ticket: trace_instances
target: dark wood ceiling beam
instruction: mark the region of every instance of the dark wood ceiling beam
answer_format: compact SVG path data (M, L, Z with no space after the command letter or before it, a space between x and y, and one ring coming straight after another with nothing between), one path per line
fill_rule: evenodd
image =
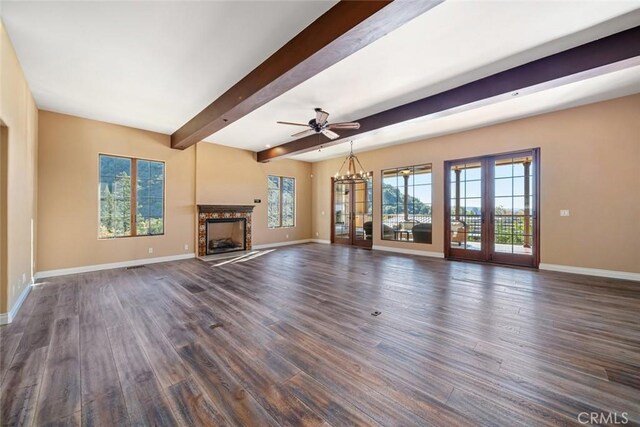
M171 147L178 149L184 149L198 142L256 109L364 47L430 9L445 0L346 1L342 0L297 35L271 56L222 95L171 135Z
M585 78L584 72L589 72L589 77L610 72L613 64L620 64L620 69L635 63L621 62L635 58L640 59L640 26L561 52L528 63L416 101L356 120L361 124L359 130L340 130L340 140L331 141L322 135L313 135L258 152L257 161L262 162L306 152L321 147L327 147L364 133L406 121L456 108L473 107L474 103L501 95L512 93L543 84L545 89L570 83Z

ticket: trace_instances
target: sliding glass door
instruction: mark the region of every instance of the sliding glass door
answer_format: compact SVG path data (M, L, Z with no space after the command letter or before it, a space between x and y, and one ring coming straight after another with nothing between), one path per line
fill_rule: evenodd
M538 267L539 259L538 244L539 240L537 211L538 199L538 150L446 162L447 177L446 236L446 254L448 258L495 262L509 264Z

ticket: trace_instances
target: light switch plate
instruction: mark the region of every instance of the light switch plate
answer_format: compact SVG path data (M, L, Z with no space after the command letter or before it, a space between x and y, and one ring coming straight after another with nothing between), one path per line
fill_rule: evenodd
M570 215L570 211L568 210L560 210L560 216L565 217L571 216Z

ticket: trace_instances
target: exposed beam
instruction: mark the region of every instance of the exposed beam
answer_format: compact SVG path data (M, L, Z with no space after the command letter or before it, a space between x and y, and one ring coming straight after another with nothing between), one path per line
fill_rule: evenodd
M331 141L322 135L313 135L258 152L257 159L260 163L313 150L321 146L326 147L343 142L347 138L406 121L454 109L461 112L466 105L473 109L479 101L524 90L535 86L540 90L558 86L609 72L614 69L637 65L639 61L629 61L635 59L640 60L640 26L578 46L556 54L545 57L434 95L356 120L361 126L356 130L340 130L340 140Z
M357 51L430 9L445 0L426 0L348 1L342 0L297 35L271 56L222 95L171 135L171 147L178 149L185 149L230 124Z

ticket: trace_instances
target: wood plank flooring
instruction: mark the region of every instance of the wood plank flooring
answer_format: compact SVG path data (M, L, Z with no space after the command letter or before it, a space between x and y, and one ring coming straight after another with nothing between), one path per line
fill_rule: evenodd
M579 425L579 413L616 414L618 420L629 419L627 425L640 425L640 283L426 258L316 244L306 244L262 252L262 256L241 258L237 262L188 260L53 278L33 289L13 324L0 328L0 411L2 426L84 425L89 426L362 426Z

